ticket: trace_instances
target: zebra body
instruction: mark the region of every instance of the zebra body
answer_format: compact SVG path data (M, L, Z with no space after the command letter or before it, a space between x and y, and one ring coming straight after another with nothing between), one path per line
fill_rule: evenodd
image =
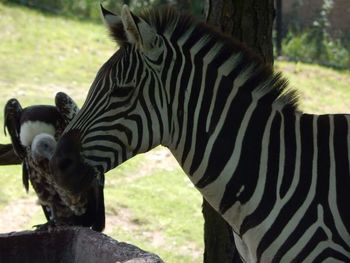
M56 177L69 178L73 170L82 165L89 167L97 174L102 174L137 154L147 151L160 144L168 147L193 183L206 199L225 219L232 227L239 252L246 262L318 262L329 260L350 261L350 211L344 204L350 184L349 161L350 139L350 115L314 115L304 114L297 109L295 92L288 89L285 80L234 40L225 36L187 16L180 15L169 9L145 12L142 16L133 15L125 5L120 16L103 9L103 14L112 35L121 47L100 69L82 108L66 129L57 146L57 151L50 163L56 172ZM71 166L66 169L60 169L60 164L67 161L68 155ZM68 145L75 145L74 150L64 150ZM77 181L83 181L84 177L75 177Z

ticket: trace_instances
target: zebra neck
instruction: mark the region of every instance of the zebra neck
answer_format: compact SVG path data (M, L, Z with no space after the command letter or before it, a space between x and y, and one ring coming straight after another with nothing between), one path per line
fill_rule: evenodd
M267 107L263 104L261 105L257 102L252 101L246 105L231 103L226 110L222 110L220 114L212 113L212 124L208 130L205 126L210 114L206 113L200 118L191 117L182 132L177 148L169 148L193 183L212 206L223 215L229 210L229 222L234 229L238 229L245 215L239 212L241 202L245 202L252 193L261 173L266 175L267 163L266 157L269 150L269 143L276 147L273 138L280 139L279 128L283 114L271 106ZM242 102L244 98L236 98ZM277 154L279 149L275 149Z
M266 172L266 151L270 140L276 140L269 134L270 128L276 133L274 137L279 138L279 128L284 110L294 114L296 108L293 103L294 93L286 91L286 81L278 75L273 73L272 69L256 61L252 61L246 54L227 52L221 44L215 44L207 54L198 55L196 52L209 42L199 42L191 49L183 52L183 60L176 61L167 68L169 75L175 75L174 72L179 72L176 78L167 77L166 82L168 101L172 103L169 108L170 124L170 138L168 147L192 181L211 205L223 215L229 210L239 211L241 203L246 202L252 194L260 174ZM231 217L229 223L234 227L241 219ZM241 212L236 215L244 217Z

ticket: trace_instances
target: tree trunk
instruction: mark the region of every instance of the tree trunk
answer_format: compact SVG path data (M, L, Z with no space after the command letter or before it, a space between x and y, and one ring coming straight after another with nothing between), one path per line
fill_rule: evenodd
M235 248L234 240L231 227L224 220L210 205L204 198L202 208L204 220L204 242L205 246L204 255L204 263L240 263L241 261L238 253Z
M191 6L191 0L177 0L176 3L177 1L177 6L179 10L189 10Z
M261 56L266 63L273 64L273 56L272 33L274 13L274 9L273 0L206 0L204 11L208 23L216 27L223 32L234 37L248 45L254 51ZM203 214L205 222L204 227L204 241L205 245L204 260L205 263L237 263L241 261L235 247L231 228L213 208L204 200L203 203Z
M233 36L237 39L245 43L257 53L261 55L266 62L273 63L272 26L273 28L274 10L274 0L207 0L206 16L207 22L215 26L223 32Z
M282 44L283 26L282 7L282 0L276 0L276 19L275 24L276 40L275 45L276 43L276 48L277 56L281 56L282 54Z

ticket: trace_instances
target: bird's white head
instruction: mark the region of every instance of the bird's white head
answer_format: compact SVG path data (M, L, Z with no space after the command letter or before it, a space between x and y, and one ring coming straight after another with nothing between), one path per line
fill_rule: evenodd
M50 160L55 150L57 142L56 141L54 137L50 134L44 133L42 133L35 136L32 142L31 149L33 159L37 162L43 160Z

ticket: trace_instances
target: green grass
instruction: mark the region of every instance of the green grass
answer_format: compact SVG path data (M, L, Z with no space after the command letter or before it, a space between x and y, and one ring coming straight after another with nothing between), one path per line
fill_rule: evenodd
M104 26L84 21L74 21L15 6L0 4L0 90L0 105L4 105L7 100L12 97L18 98L23 106L42 103L53 103L54 94L58 91L65 91L81 104L99 67L113 52L115 45L109 38ZM121 241L129 242L159 255L167 262L201 262L203 242L203 221L201 215L201 197L178 167L167 169L163 166L153 170L154 160L149 160L146 155L139 155L106 175L105 199L108 222L107 228L108 234ZM290 80L291 85L301 92L301 108L308 112L320 113L331 112L350 112L350 87L350 71L338 71L318 66L299 63L277 62L277 66ZM2 166L0 170L0 214L2 208L28 196L23 189L21 181L21 170L19 166ZM26 222L25 229L43 222L43 216L40 210ZM8 143L9 139L0 134L0 143ZM3 117L0 113L0 122L3 122ZM29 193L33 197L33 190Z
M4 101L14 95L30 104L40 102L51 102L54 94L57 90L64 90L70 93L77 101L82 102L90 84L100 66L111 54L116 45L110 40L104 27L93 23L66 20L56 16L52 16L33 10L16 6L10 7L0 4L0 24L2 28L0 32L0 67L1 71L0 88L2 95L1 100Z
M107 211L116 211L126 209L131 211L130 217L132 224L136 225L132 232L128 233L117 225L113 230L113 236L117 237L127 234L127 239L132 241L135 244L141 244L144 249L154 251L163 256L164 259L172 254L174 258L169 258L168 262L193 262L193 258L189 257L187 247L192 247L198 251L201 249L202 223L202 219L200 211L200 200L199 195L182 172L179 170L173 172L169 172L162 170L158 170L150 176L141 177L134 180L124 187L115 187L113 182L118 181L123 184L123 179L113 179L118 177L108 178L109 184L105 190ZM179 261L175 261L178 257Z
M19 166L6 166L4 167L0 167L0 183L2 186L0 193L0 209L10 202L16 199L26 197L26 194L24 189L21 184L22 180L21 175L21 167Z
M303 111L316 114L329 113L350 113L350 70L335 70L330 68L326 68L321 66L301 63L287 62L280 61L276 63L277 65L277 69L283 72L283 73L289 80L291 87L297 89L300 94L300 107Z
M201 262L201 257L203 229L203 220L201 214L201 197L181 170L177 167L170 169L159 168L154 171L141 171L146 168L149 161L145 155L138 155L110 172L106 175L105 202L107 213L118 216L121 213L127 213L129 225L125 228L124 224L114 226L111 232L111 236L128 241L147 250L156 252L159 255L167 262ZM154 152L160 151L163 148L155 148Z

